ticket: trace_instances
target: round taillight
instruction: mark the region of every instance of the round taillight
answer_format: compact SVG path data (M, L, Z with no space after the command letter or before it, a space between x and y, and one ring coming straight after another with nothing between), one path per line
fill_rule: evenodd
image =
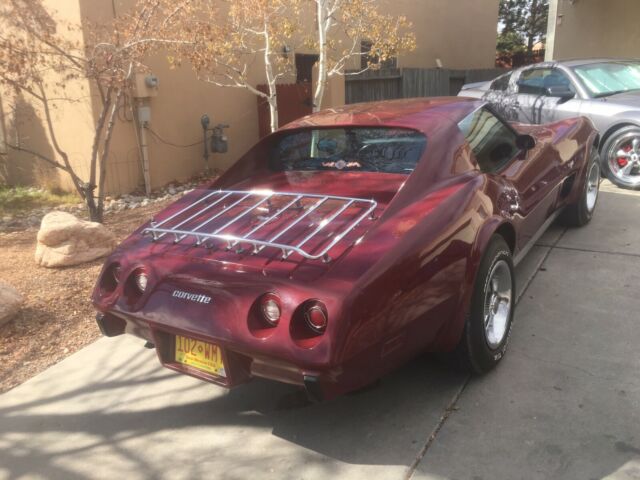
M136 286L141 293L145 293L148 283L148 278L147 274L143 271L137 271L134 278Z
M312 303L307 309L304 314L305 320L307 324L310 329L317 333L322 333L326 330L328 319L326 311L322 305L318 303Z
M278 296L272 293L268 293L263 296L261 300L261 309L264 320L270 325L273 326L277 325L280 319L281 315L281 305L280 300Z

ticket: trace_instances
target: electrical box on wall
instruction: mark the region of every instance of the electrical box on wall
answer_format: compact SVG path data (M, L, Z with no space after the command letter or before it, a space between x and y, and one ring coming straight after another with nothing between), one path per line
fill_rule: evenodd
M158 95L159 80L157 76L149 73L137 73L134 75L133 88L133 96L136 98L145 98L154 97Z
M151 122L151 110L149 106L141 106L139 107L138 108L138 120L141 125L143 125L147 124Z

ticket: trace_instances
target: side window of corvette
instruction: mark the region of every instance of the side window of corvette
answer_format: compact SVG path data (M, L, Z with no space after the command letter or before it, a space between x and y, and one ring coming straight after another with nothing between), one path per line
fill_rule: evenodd
M473 112L457 124L459 128L465 137L475 157L480 170L486 173L494 173L500 170L515 157L519 151L516 145L516 133L510 128L491 111L483 107Z

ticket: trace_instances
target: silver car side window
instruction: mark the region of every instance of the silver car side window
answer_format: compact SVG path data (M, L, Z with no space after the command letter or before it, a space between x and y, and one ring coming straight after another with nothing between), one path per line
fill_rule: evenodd
M522 72L517 82L518 90L518 94L542 95L546 95L547 89L551 87L563 86L568 88L575 93L575 89L571 81L563 72L556 68L547 67L543 68L534 68L526 70Z

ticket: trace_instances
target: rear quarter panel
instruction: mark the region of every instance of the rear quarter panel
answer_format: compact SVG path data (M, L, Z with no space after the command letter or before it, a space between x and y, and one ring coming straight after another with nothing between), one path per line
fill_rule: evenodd
M396 242L393 248L385 252L355 285L350 295L345 299L341 324L335 339L336 361L344 362L364 351L370 356L371 365L392 366L428 349L441 350L438 340L441 333L457 316L464 298L468 264L479 228L493 212L493 201L482 192L484 177L474 172L455 183L433 193L401 210L372 237L361 245L362 250L352 252L353 257L348 264L366 255L376 256L375 244L384 244L392 236Z

